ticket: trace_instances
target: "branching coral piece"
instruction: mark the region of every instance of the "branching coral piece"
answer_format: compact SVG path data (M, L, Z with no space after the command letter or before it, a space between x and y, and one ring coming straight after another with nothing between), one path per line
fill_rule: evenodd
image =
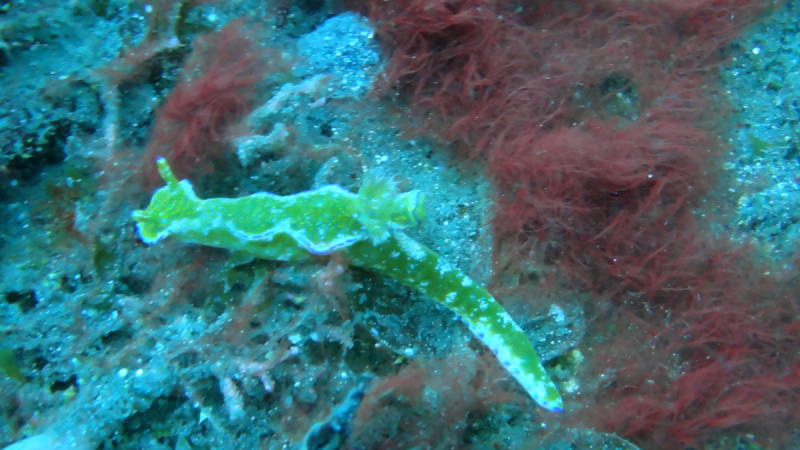
M490 350L539 405L551 411L561 412L563 399L546 373L534 348L522 330L489 293L459 270L450 266L436 253L408 237L401 229L417 225L422 216L421 192L415 191L399 194L391 182L379 176L370 177L357 195L333 185L289 196L279 196L263 192L236 199L221 198L202 200L196 196L188 180L178 181L163 158L158 160L159 171L168 185L156 191L148 208L132 213L143 242L151 244L171 235L184 242L226 248L245 256L286 261L304 260L313 256L341 252L353 264L394 278L426 294L454 312Z

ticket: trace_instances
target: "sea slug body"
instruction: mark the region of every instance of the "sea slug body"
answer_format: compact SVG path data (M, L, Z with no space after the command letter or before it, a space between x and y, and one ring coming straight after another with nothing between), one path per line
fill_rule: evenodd
M177 181L165 159L159 158L157 167L167 185L157 190L147 208L132 212L139 236L145 243L152 244L169 236L184 242L224 248L233 251L237 262L255 258L289 261L299 261L336 252L342 253L351 264L391 277L422 292L451 310L465 323L469 330L493 352L504 367L541 407L559 413L563 407L562 399L555 385L545 371L533 346L525 334L498 302L482 287L442 259L438 254L407 236L401 229L417 226L424 217L424 195L418 191L399 194L391 180L369 173L356 195L334 184L289 196L260 193L234 199L225 198L199 199L188 180Z

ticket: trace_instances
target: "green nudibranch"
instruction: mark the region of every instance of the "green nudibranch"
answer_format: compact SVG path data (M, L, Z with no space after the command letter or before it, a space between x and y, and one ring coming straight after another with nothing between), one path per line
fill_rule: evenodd
M165 159L159 158L157 167L167 185L157 190L147 208L133 212L139 235L145 243L152 244L170 235L184 242L226 248L241 256L287 261L307 260L313 255L325 255L340 251L351 264L392 277L434 299L454 312L477 338L483 342L537 403L549 411L562 411L562 400L555 385L546 373L533 346L522 330L496 300L484 289L459 270L446 263L438 254L407 236L401 229L418 225L423 216L423 196L418 190L400 194L390 180L375 175L367 176L357 195L337 186L331 185L289 196L280 196L263 192L240 198L199 199L188 180L177 181Z

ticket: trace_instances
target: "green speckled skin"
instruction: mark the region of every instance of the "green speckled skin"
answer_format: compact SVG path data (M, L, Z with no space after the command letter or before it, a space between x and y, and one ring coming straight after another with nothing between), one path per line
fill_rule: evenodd
M520 383L538 404L551 411L560 412L563 407L559 392L546 373L535 350L525 334L497 301L482 287L474 282L461 271L446 264L437 253L411 239L401 231L397 231L385 242L375 245L370 242L357 242L343 251L352 264L369 269L398 280L407 285L415 288L452 310L467 326L498 358L501 363Z
M342 252L351 264L392 277L438 301L458 315L474 335L482 341L539 405L551 411L560 412L563 407L559 392L547 375L532 345L522 330L488 292L459 270L450 266L436 253L408 237L399 229L417 225L423 215L421 195L416 191L398 195L391 183L379 178L369 178L357 196L337 186L328 186L290 196L259 193L236 199L198 199L187 180L177 182L165 160L159 159L159 170L168 185L157 191L147 209L133 212L143 242L152 243L170 235L182 241L224 248L258 258L293 261L336 252Z

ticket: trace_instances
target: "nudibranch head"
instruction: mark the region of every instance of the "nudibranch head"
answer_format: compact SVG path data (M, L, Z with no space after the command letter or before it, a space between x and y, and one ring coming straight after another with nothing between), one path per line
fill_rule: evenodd
M155 192L150 203L146 209L133 211L132 216L137 223L137 230L141 238L145 243L152 244L169 235L177 224L181 221L196 215L197 204L199 200L194 192L190 183L186 180L178 182L164 158L157 159L159 173L168 184Z

